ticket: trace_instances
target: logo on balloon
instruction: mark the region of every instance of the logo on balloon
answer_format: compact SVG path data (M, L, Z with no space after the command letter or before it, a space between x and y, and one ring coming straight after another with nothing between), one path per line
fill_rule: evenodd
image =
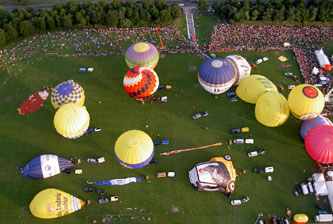
M316 89L310 86L307 86L303 88L303 93L306 97L310 98L314 98L318 96L318 93Z

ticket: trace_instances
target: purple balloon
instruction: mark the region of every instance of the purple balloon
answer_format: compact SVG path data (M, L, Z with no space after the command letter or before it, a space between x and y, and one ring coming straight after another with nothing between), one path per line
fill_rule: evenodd
M305 138L309 131L313 128L320 125L324 125L333 126L332 120L331 122L328 118L327 118L323 116L319 115L314 118L313 119L304 121L301 127L300 132L301 137L305 140Z

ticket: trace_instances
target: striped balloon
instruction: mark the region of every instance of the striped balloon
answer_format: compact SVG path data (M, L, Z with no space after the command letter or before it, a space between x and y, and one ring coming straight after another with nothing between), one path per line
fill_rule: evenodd
M54 89L51 94L51 102L54 108L57 109L63 104L72 103L80 105L84 105L85 99L85 94L83 88L72 80L68 80L68 81L58 84Z
M128 71L125 75L123 82L124 87L126 92L131 96L136 99L143 100L145 100L150 96L155 93L158 88L159 84L159 79L155 71L152 69L148 67L137 66Z
M320 125L324 125L333 126L332 120L331 122L328 118L327 118L321 115L318 116L310 120L305 120L302 125L300 130L300 134L304 141L306 137L306 136L311 129L315 127Z
M142 66L149 67L153 69L155 68L159 60L159 54L155 46L148 42L139 42L131 45L127 50L125 56L125 60L128 66L131 68L138 66Z

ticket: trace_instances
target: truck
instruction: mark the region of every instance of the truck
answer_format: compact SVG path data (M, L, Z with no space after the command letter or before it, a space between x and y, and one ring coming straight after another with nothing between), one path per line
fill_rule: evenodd
M333 214L318 214L320 215L316 215L315 218L315 222L320 223L329 223L333 222Z

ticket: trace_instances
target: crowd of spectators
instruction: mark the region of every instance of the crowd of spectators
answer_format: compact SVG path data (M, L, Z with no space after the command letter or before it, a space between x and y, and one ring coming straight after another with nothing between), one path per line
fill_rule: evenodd
M319 63L317 60L314 51L323 47L322 44L333 37L333 26L306 26L284 25L254 25L236 24L234 25L221 23L214 26L212 35L210 40L206 47L209 52L249 51L283 50L293 50L301 71L301 73L306 83L314 85L321 83L317 75L311 73L314 67L319 68ZM331 80L328 84L322 86L318 85L324 94L328 93L332 86L332 77ZM333 115L333 110L326 111L331 115ZM326 72L321 69L321 72L324 76ZM326 73L328 77L333 76L328 73ZM289 43L291 45L286 45L285 43Z

